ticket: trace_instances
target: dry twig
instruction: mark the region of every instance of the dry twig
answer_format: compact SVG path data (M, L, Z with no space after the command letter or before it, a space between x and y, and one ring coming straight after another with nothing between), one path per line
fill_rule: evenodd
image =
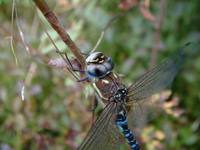
M64 42L69 48L70 50L74 55L80 63L82 66L83 68L85 64L85 60L84 57L81 53L81 52L74 42L72 40L68 34L62 26L59 21L55 14L52 12L45 1L46 0L33 0L36 5L40 10L48 21L53 28L59 35Z

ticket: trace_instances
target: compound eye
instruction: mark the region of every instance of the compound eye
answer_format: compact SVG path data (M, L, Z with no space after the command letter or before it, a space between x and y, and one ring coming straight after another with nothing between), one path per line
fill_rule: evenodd
M100 75L101 73L101 71L100 70L96 68L94 71L96 75Z

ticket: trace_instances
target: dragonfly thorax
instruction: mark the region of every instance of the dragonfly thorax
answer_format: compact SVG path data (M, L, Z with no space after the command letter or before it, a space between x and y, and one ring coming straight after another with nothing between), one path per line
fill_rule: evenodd
M103 54L104 53L98 52L93 52L95 53L91 53L86 59L86 72L89 78L98 78L96 79L102 78L109 74L113 69L114 65L112 60L111 57L108 57Z
M125 102L127 98L128 92L127 88L123 87L125 88L121 88L117 90L113 97L114 101L117 102Z

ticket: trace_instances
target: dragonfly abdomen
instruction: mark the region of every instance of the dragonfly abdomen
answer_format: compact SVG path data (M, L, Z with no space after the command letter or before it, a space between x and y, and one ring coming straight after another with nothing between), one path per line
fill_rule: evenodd
M140 147L133 133L128 127L128 123L126 115L124 112L125 111L122 111L118 113L116 119L116 124L119 129L120 129L124 136L131 148L131 150L140 150Z

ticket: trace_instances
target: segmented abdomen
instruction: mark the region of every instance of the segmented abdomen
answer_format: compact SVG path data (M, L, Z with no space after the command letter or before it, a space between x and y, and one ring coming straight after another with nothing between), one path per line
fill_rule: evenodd
M123 134L124 136L131 148L131 150L140 150L140 147L133 133L128 127L127 117L126 116L124 112L122 111L120 111L117 115L116 120L116 124Z

